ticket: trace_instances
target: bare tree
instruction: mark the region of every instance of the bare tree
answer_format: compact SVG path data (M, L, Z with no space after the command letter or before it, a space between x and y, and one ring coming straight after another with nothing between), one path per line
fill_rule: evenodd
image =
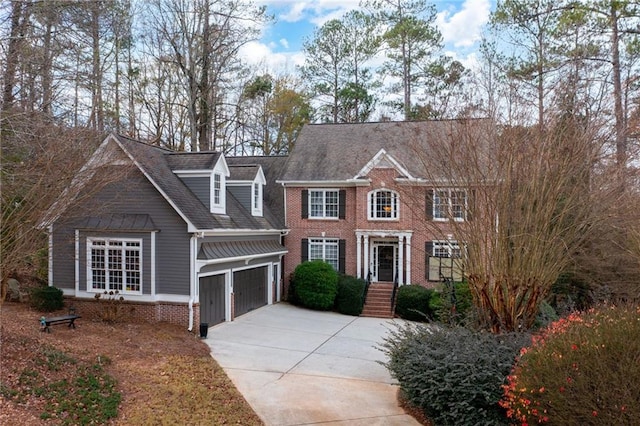
M598 207L603 206L603 198L595 199L594 187L599 187L600 183L592 172L601 152L596 130L571 118L560 117L547 125L547 131L541 134L537 128L496 128L492 122L474 120L456 123L451 129L450 143L442 144L442 138L435 135L416 135L422 139L439 141L429 146L428 152L416 150L415 155L422 158L429 181L438 183L434 191L445 190L442 194L455 194L456 200L438 199L448 222L447 229L464 249L465 268L474 299L484 324L494 332L514 331L531 328L542 302L556 279L571 263L575 252L581 247L590 231L603 216ZM465 221L456 220L455 207L467 209ZM606 192L598 191L600 197Z

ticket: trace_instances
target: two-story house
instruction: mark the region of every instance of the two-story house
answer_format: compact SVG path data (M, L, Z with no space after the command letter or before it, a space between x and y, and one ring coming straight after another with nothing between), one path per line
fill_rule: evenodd
M455 258L460 256L460 244L452 239L451 221L462 222L470 219L469 209L471 193L468 188L453 187L444 179L438 179L435 169L431 170L430 149L439 144L451 142L461 121L446 120L423 122L389 122L354 124L330 124L308 125L301 131L283 174L279 179L285 190L285 225L289 232L286 238L287 254L284 267L285 279L289 278L297 265L305 260L322 259L332 264L340 272L367 279L374 283L419 284L431 287L445 275L459 280L462 272Z
M49 284L60 288L81 312L101 309L94 297L123 299L125 310L148 321L167 321L187 326L190 330L201 321L213 325L281 299L281 260L286 251L282 243L284 232L282 187L274 183L285 162L285 157L255 157L227 158L219 152L178 153L113 134L106 138L62 198L50 209L43 224L49 230Z

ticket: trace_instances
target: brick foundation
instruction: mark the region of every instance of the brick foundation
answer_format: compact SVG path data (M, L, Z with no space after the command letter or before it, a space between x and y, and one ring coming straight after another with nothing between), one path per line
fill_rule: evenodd
M99 320L103 319L109 309L116 310L116 318L120 321L141 321L150 323L165 322L178 325L187 328L189 324L189 305L186 303L164 302L142 302L120 301L117 302L105 300L87 299L72 297L65 297L66 306L75 308L77 314L87 319ZM197 332L200 321L199 308L199 304L193 304L194 319L193 324L193 331Z

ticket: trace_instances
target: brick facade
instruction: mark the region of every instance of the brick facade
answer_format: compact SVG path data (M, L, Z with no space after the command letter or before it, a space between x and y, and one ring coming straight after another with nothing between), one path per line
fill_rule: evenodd
M407 183L397 180L398 172L393 168L373 168L367 176L370 182L367 186L321 187L325 189L345 189L345 219L302 219L302 192L306 189L314 189L307 186L287 186L285 198L286 206L286 224L290 231L286 238L285 243L289 251L284 260L284 277L287 285L295 268L302 260L301 246L303 238L333 238L345 240L345 274L357 276L357 232L368 234L371 241L396 243L399 235L405 233L410 234L410 244L408 237L402 245L403 269L402 274L406 280L407 268L407 254L410 250L410 278L408 284L419 284L431 287L436 283L426 280L426 269L425 243L429 241L448 239L451 231L447 222L435 222L427 218L426 207L426 193L429 188L423 185ZM372 220L368 218L368 198L370 191L382 189L397 191L399 198L399 214L397 219ZM367 268L364 264L364 246L361 245L361 256L362 276L366 275Z

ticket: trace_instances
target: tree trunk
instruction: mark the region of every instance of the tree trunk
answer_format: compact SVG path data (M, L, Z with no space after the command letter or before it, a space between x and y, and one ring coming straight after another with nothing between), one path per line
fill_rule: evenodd
M21 51L27 24L30 14L31 1L25 0L12 0L11 17L11 26L4 73L3 101L2 106L3 110L9 109L13 104L15 100L14 92L16 79L17 70L21 59Z

